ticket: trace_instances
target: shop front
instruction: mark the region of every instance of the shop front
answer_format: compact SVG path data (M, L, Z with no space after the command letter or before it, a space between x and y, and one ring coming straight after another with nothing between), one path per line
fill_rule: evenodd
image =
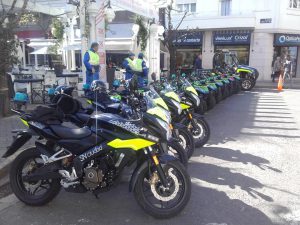
M177 35L175 40L173 42L176 48L176 68L182 68L191 69L193 68L196 57L200 54L202 54L202 48L203 32L197 31L179 31Z
M250 41L251 43L251 31L247 30L224 30L220 31L217 31L213 32L213 36L214 50L215 52L221 50L228 50L236 55L238 59L240 64L249 65Z
M287 56L289 56L292 64L291 69L291 75L294 77L299 76L300 74L300 34L275 34L274 37L274 51L273 62L278 56L282 59L281 60L283 64Z

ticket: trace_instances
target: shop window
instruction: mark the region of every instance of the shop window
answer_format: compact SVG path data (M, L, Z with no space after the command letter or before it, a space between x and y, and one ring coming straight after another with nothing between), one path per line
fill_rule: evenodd
M201 49L177 49L176 54L176 67L185 68L193 68L194 66L195 60L198 55L202 53Z
M221 16L227 16L231 14L231 2L233 1L229 0L221 0Z
M300 0L290 0L289 7L295 9L300 9Z

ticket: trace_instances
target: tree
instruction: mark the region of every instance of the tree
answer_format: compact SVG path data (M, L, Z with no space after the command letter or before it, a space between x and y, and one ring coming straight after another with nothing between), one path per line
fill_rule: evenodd
M10 102L9 99L9 95L7 78L6 74L13 65L18 63L17 52L17 48L19 44L17 39L15 37L15 31L18 26L20 19L26 8L29 0L24 0L21 9L16 9L17 0L13 0L11 5L7 7L7 4L4 4L2 0L0 0L0 5L1 9L0 14L0 58L0 116L4 116L8 115Z
M174 11L178 11L173 7L174 3L174 0L171 0L169 5L166 8L166 14L168 22L168 25L166 29L165 36L165 43L167 46L169 50L170 56L170 66L171 64L170 72L173 73L175 72L176 58L176 44L175 46L174 41L176 38L177 32L180 26L184 20L188 15L188 12L184 12L184 13L180 21L174 29L172 19L172 12Z

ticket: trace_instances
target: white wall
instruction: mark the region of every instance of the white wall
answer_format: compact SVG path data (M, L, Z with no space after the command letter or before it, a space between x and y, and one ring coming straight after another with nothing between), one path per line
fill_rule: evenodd
M212 31L208 31L204 33L203 38L202 58L202 65L204 69L211 69L213 65L212 64L214 52L214 46L212 40Z
M269 33L255 32L254 32L252 36L250 52L250 60L249 65L257 69L260 73L259 80L269 80L272 78L270 78L272 70L271 65L273 57L273 43L274 35Z

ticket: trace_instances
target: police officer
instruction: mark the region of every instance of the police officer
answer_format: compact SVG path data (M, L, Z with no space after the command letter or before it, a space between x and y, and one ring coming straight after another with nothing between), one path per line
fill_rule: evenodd
M138 58L136 61L136 69L139 75L138 76L138 85L139 87L143 87L147 86L148 82L148 68L146 67L146 63L143 58L145 58L144 57L143 53L139 53Z
M86 84L90 86L93 80L99 80L100 62L100 58L98 54L98 51L99 45L97 42L93 42L91 45L91 46L90 50L87 51L84 56L84 64L86 68Z
M134 59L135 58L135 54L133 53L129 53L128 57L123 61L123 67L124 67L126 71L125 76L125 80L128 80L132 78L133 77L134 71L136 71Z

